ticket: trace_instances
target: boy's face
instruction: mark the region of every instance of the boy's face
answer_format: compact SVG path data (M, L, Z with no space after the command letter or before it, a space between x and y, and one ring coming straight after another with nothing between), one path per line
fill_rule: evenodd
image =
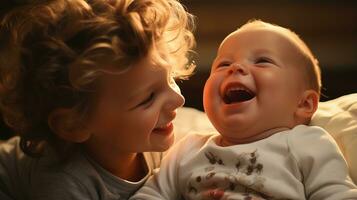
M288 37L276 30L268 28L251 28L239 32L235 32L228 36L222 43L218 51L217 56L212 65L211 74L206 83L204 90L204 107L207 114L212 123L221 134L226 143L231 144L258 140L278 130L295 127L295 122L294 115L305 86L302 76L302 66L300 66L298 48Z
M170 76L167 66L157 66L148 56L122 74L112 75L108 74L104 75L99 88L100 93L98 94L96 108L93 113L88 126L91 132L90 138L85 143L88 150L97 154L103 153L103 156L111 156L107 154L132 153L150 151L162 151L166 150L172 145L174 137L172 121L176 115L176 109L184 104L184 99L180 92L178 87L174 81Z

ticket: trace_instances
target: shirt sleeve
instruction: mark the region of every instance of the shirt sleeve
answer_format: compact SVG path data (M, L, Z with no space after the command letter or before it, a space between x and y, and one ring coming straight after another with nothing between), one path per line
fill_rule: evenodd
M91 199L92 197L88 191L87 187L84 187L79 179L57 168L57 164L48 165L46 158L31 158L25 155L21 150L19 146L19 138L16 137L0 144L0 200L21 199L27 199L46 200L50 199L67 200ZM40 161L45 160L45 165ZM46 166L53 166L54 167L48 167Z
M44 200L49 200L47 199L56 200L88 200L93 198L84 186L78 181L64 173L57 173L55 174L53 173L46 176L39 177L35 184L31 185L31 189L29 199Z
M297 162L303 177L303 182L307 199L312 200L332 200L357 199L357 190L348 173L348 166L342 154L333 138L324 130L319 127L314 127L298 126L290 136L288 140L290 150Z

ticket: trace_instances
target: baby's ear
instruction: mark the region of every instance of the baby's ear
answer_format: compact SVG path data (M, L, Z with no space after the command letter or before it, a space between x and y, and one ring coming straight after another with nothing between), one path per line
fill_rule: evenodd
M83 126L80 124L83 124L79 119L77 114L71 109L67 108L57 108L51 112L48 118L48 124L50 128L56 135L65 140L70 142L77 143L81 143L87 140L90 136L90 132Z
M312 90L306 90L301 97L295 114L298 119L306 119L310 120L313 115L317 109L318 107L319 98L319 94L316 91Z

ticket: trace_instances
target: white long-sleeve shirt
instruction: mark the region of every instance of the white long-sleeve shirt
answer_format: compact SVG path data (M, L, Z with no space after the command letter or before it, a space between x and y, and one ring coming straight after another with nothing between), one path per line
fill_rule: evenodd
M161 169L154 174L149 180L131 199L155 200L174 200L183 198L187 200L222 199L220 200L259 199L334 200L357 199L357 189L349 177L347 165L337 145L332 137L320 127L299 125L292 129L277 133L265 139L246 144L242 144L224 147L216 145L220 135L216 134L204 135L189 135L172 148L162 162Z

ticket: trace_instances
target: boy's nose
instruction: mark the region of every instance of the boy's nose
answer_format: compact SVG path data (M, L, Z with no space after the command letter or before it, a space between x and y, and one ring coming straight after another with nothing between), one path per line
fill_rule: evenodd
M247 75L248 74L248 70L244 65L236 63L232 63L230 67L229 68L228 73L230 74L239 73L243 75Z
M175 105L176 108L181 107L184 105L185 101L185 100L184 96L180 93L176 93L177 95L176 100L175 98L175 102L176 106Z
M175 87L174 85L170 90L170 93L168 94L169 100L166 106L166 108L168 111L172 111L178 108L183 106L185 102L185 98L183 96L180 91L180 89L175 83Z

